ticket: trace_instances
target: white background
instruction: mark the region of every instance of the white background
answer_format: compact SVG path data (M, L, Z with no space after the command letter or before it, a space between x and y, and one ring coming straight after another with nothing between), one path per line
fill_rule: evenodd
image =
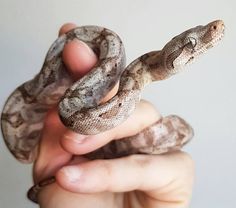
M163 45L175 35L191 27L217 19L224 19L226 26L226 35L224 39L219 45L189 67L187 71L165 81L153 84L145 89L143 97L154 103L164 115L175 113L186 119L195 128L195 136L193 141L184 149L192 155L196 165L196 177L191 208L209 208L236 207L236 135L235 131L236 119L236 100L235 96L236 84L235 52L236 24L236 5L235 0L199 0L171 1L149 0L107 0L95 1L69 0L65 1L59 0L0 0L0 102L1 108L7 97L18 85L31 78L39 71L47 50L56 37L59 27L66 22L73 22L79 25L98 25L107 27L117 32L122 38L126 48L127 63L148 51L161 49ZM31 166L18 163L10 154L1 139L0 144L0 208L28 208L37 206L25 199L25 192L31 184Z

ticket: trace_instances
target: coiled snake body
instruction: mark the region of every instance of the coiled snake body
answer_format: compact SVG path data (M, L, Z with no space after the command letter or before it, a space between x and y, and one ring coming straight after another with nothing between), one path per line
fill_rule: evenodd
M48 52L41 71L35 78L23 84L16 89L7 100L2 113L1 124L4 139L9 149L17 159L23 162L30 162L34 161L37 155L37 148L40 138L43 126L45 116L50 108L59 102L58 108L61 121L69 128L76 132L83 134L95 134L112 128L118 125L128 118L133 111L140 98L140 93L143 87L147 84L154 81L163 80L182 70L184 66L190 63L202 53L213 46L220 40L224 33L224 24L220 19L203 26L198 26L188 30L175 37L165 45L163 49L159 51L153 51L143 55L132 62L129 66L125 68L125 54L122 42L118 36L113 32L105 28L94 26L86 26L76 28L61 36L53 43ZM177 116L169 116L161 119L148 128L143 130L140 134L121 140L114 141L102 148L88 155L91 158L112 158L137 153L158 154L173 150L180 149L193 135L193 130L184 120ZM74 82L68 73L63 63L61 55L64 45L68 42L76 38L85 42L88 46L92 48L99 58L97 65L88 74L78 81ZM120 80L120 85L118 93L110 100L102 105L100 101L114 86Z

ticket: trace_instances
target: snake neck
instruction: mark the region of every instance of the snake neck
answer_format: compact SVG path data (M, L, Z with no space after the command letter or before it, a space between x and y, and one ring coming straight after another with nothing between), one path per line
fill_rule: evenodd
M162 51L152 51L140 57L140 62L141 60L142 64L146 69L146 73L150 75L151 79L150 82L162 80L166 79L171 76L170 70L168 70L165 66L164 68L163 59L163 55Z
M153 51L143 55L134 61L130 64L122 75L120 81L120 85L123 91L124 90L140 90L148 84L149 84L154 81L162 80L168 78L170 75L163 65L162 62L162 58L161 51Z

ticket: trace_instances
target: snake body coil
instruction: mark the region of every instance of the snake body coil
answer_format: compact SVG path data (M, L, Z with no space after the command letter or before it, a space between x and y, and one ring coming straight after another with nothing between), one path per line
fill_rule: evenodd
M1 124L4 139L9 149L17 159L23 162L31 162L35 160L37 153L37 148L41 135L45 117L48 111L59 102L59 114L62 121L66 126L76 132L83 134L95 134L112 128L118 125L128 118L135 108L140 98L140 92L145 85L151 82L165 79L180 71L183 67L191 62L197 57L220 40L224 32L224 26L222 21L218 20L210 23L205 26L200 26L187 30L174 38L164 46L163 50L150 52L138 58L125 68L125 54L122 42L118 36L113 32L105 28L94 26L89 26L79 27L72 30L58 38L52 45L49 50L42 68L39 74L33 79L23 84L16 89L7 100L2 113ZM109 158L136 153L140 153L157 154L176 149L180 149L193 135L192 128L182 119L177 116L169 116L162 119L152 126L144 130L140 134L125 139L113 142L95 152L89 155L93 158ZM74 82L68 73L62 60L62 51L65 44L74 39L78 39L83 41L90 46L99 58L97 65L85 76L81 79ZM100 103L101 99L111 90L118 81L120 81L120 85L118 93L110 100L103 104Z
M9 149L19 161L28 163L34 161L37 155L37 148L42 132L45 117L49 109L59 103L59 115L64 125L76 132L83 134L96 134L114 127L125 121L134 110L140 99L140 92L145 85L151 82L165 79L182 70L184 66L190 63L202 53L213 46L220 40L224 33L224 24L220 19L203 26L198 26L188 30L175 37L165 45L161 51L153 51L143 55L135 60L125 68L125 54L123 45L119 37L113 32L105 28L94 26L78 27L61 36L53 43L48 52L40 73L33 79L19 86L9 97L4 107L1 118L1 125L4 139ZM184 120L177 116L172 115L162 118L151 126L145 129L136 135L119 140L115 140L101 148L84 156L92 159L101 158L114 158L137 153L154 154L159 154L179 149L193 137L193 130ZM83 78L74 82L68 73L62 60L62 51L65 44L74 39L82 40L92 48L99 58L97 65ZM36 184L28 191L28 198L37 203L37 193L45 186L55 182L55 178L51 177ZM118 92L109 102L101 104L101 100L114 86L119 80L120 84Z

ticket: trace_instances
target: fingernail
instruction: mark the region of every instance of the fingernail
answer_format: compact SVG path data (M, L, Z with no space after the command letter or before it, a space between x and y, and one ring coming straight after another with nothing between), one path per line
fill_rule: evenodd
M70 131L66 132L62 137L62 139L69 140L72 142L74 142L78 144L80 144L84 142L86 140L87 136L85 135L78 134L74 132Z
M90 55L94 56L95 54L93 50L84 42L77 39L74 41L77 41L78 44L82 45L82 47L86 48L87 51L89 55Z
M60 171L67 179L68 181L73 183L78 181L80 179L82 172L80 168L76 166L66 166L68 167L63 167Z

